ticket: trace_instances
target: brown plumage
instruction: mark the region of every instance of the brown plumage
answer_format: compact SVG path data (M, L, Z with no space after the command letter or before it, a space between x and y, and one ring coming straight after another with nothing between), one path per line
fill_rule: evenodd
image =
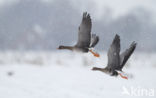
M98 42L99 41L99 37L95 34L91 34L92 23L91 20L90 15L86 12L84 12L83 15L82 21L79 27L78 38L77 44L73 46L62 46L64 45L59 46L58 50L59 49L66 49L74 51L87 52L89 51L95 55L93 56L99 57L99 54L93 52L90 48L95 47L95 46Z
M93 67L92 71L93 70L97 71L101 71L105 73L112 75L110 76L115 76L119 75L123 78L127 79L128 78L122 75L123 74L116 72L118 71L122 71L122 69L129 58L135 49L136 48L136 44L137 43L133 42L132 43L128 49L122 53L120 55L120 39L119 35L116 34L116 35L108 51L108 63L106 67L107 68L101 68Z

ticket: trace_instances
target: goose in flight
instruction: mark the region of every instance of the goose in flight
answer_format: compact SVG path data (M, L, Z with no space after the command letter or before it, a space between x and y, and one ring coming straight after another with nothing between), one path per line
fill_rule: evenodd
M95 34L91 34L92 23L91 20L90 15L86 12L83 13L82 21L79 27L78 34L78 41L76 45L72 46L64 46L62 45L57 48L60 49L66 49L74 51L78 51L83 52L85 53L90 52L96 57L97 57L101 56L97 53L93 52L91 48L95 47L95 46L98 42L99 41L99 37Z
M107 54L108 58L108 63L106 67L105 68L101 68L93 67L92 71L93 70L96 71L100 71L108 74L112 76L116 76L120 75L122 78L127 79L128 79L127 77L118 72L119 71L123 72L122 71L122 69L129 58L135 49L136 47L136 43L134 42L133 41L129 48L124 51L124 52L120 54L120 39L119 35L116 34L116 35L109 49Z

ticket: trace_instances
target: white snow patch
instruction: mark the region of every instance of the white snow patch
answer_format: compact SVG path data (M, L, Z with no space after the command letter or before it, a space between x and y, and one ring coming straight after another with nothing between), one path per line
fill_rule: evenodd
M77 54L70 52L30 52L23 53L15 52L2 52L0 55L0 98L105 98L103 97L110 98L130 98L133 96L126 95L122 95L122 88L125 87L129 88L132 87L139 87L147 89L156 89L156 84L155 86L156 81L155 77L156 73L156 68L155 64L156 54L140 53L134 53L128 63L129 67L125 67L123 70L124 72L133 74L133 79L125 80L120 77L112 77L101 72L90 70L94 66L105 67L107 63L107 56L105 52L101 53L101 59L93 57L91 53L85 54ZM143 96L140 98L148 98L146 97L152 98L149 96ZM43 62L41 63L33 63L36 62ZM43 66L37 66L41 64ZM139 98L139 96L135 96Z

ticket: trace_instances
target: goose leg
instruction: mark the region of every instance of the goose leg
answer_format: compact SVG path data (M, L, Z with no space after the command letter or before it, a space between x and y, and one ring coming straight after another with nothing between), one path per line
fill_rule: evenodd
M92 51L92 50L88 50L96 57L100 57L100 55L99 54Z
M124 76L120 73L118 73L123 79L127 79L128 81L128 77Z

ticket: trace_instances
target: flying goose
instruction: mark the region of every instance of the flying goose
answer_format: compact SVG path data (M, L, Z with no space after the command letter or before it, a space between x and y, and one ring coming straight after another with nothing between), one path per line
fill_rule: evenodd
M83 15L82 21L79 27L78 34L78 41L76 45L74 46L62 46L64 45L59 46L58 50L59 49L66 49L70 50L75 51L85 52L86 53L90 51L94 56L98 57L101 56L97 53L93 52L91 48L95 47L95 46L98 42L99 41L99 37L95 34L91 34L91 30L92 24L90 16L87 12L84 12Z
M97 71L101 71L108 74L112 76L116 76L120 75L122 78L127 79L129 79L125 76L124 76L120 73L117 71L121 71L122 73L122 69L129 58L135 49L136 47L136 43L134 42L133 41L129 48L124 51L124 52L120 54L120 39L119 35L116 34L116 35L109 49L107 54L108 58L108 63L106 67L105 68L101 68L93 67L93 69L91 70Z

